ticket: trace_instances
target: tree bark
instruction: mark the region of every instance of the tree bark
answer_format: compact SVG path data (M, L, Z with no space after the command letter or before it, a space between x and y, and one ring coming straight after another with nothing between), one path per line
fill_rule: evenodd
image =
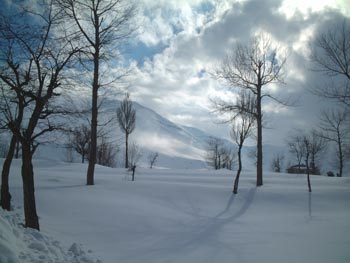
M99 78L99 61L100 57L99 50L99 31L98 33L99 27L99 20L97 15L95 13L95 19L96 23L95 30L95 42L94 65L94 71L92 91L92 108L91 131L91 140L89 162L87 174L87 185L94 185L94 173L96 161L97 135L97 129L98 107L98 100Z
M125 132L125 168L129 168L128 152L128 134L129 133Z
M234 183L233 193L236 194L237 194L238 190L239 179L242 168L241 153L242 145L239 145L238 154L238 168L236 176Z
M20 147L20 143L17 139L16 146L15 159L18 159L19 157Z
M343 154L341 142L341 139L338 131L338 136L337 140L339 155L339 177L342 177L343 171Z
M1 179L1 207L6 210L10 211L11 209L11 196L9 190L9 176L11 164L14 156L16 147L17 141L16 137L13 135L12 136L9 149L5 160L3 165Z
M34 175L32 161L32 155L31 150L29 145L22 145L22 171L23 191L24 205L25 223L25 227L27 227L35 229L40 230L39 226L39 222L36 210L35 194L34 185Z
M258 88L257 101L257 177L256 186L260 186L263 185L263 161L262 142L262 118L261 99L261 88L262 87Z
M309 154L308 152L306 158L305 163L306 161L307 176L308 188L309 192L312 192L310 178L309 163Z

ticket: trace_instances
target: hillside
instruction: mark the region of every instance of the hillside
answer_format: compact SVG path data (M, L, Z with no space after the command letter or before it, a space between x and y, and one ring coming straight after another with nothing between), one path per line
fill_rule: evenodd
M135 142L141 147L142 155L140 162L141 166L148 167L148 162L147 157L150 152L159 152L159 158L156 166L164 168L198 169L207 167L204 158L206 154L207 142L213 135L199 129L177 124L170 121L153 110L134 102L137 116L135 131L130 136L131 142ZM36 158L60 161L67 161L67 151L64 147L66 140L66 136L55 136L54 143L42 145L37 149ZM106 122L114 117L119 101L115 100L106 100L101 111L101 123ZM119 129L115 118L104 130L108 131L110 140L115 143L118 142L123 149L124 138L122 133ZM270 170L270 164L274 154L287 151L282 146L264 145L264 169ZM248 157L249 153L255 150L255 146L247 146L243 148L244 167L248 169L254 169L253 166L254 161ZM118 157L119 163L123 163L122 149ZM224 139L226 144L235 147L230 141ZM77 126L82 123L81 119L74 121ZM75 162L80 162L80 157L75 155Z

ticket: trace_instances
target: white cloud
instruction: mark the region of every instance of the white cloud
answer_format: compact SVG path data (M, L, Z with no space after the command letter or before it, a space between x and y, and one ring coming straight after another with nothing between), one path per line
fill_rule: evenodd
M133 95L136 100L154 109L164 116L181 124L190 125L227 137L227 128L216 124L217 119L211 112L209 97L234 98L227 89L220 89L221 84L214 80L207 74L233 45L237 41L245 41L257 30L268 32L276 42L289 51L286 67L286 85L272 86L268 89L275 95L282 98L286 95L305 93L306 86L312 79L308 64L308 42L313 37L315 30L323 29L317 26L324 21L324 13L330 19L338 14L335 10L323 9L328 6L337 7L329 1L323 1L319 4L313 3L311 10L309 4L301 3L297 5L290 1L281 2L277 0L257 1L211 1L213 8L210 13L203 14L196 9L203 1L158 1L142 0L149 10L143 14L155 10L154 14L148 16L149 22L141 39L150 45L161 42L169 46L137 68L133 90ZM293 125L293 119L286 125L284 120L279 120L278 116L287 116L296 120L300 124L300 118L314 118L319 106L309 105L302 106L308 111L304 114L300 108L280 108L269 103L265 107L266 113L272 114L275 125L279 127L283 123L283 133L288 127ZM282 135L275 136L277 131L265 131L274 141L278 136L282 142ZM307 96L308 101L313 104L312 96ZM286 8L292 13L286 15ZM297 10L308 16L298 14ZM175 31L176 26L182 30ZM320 81L316 78L311 81Z

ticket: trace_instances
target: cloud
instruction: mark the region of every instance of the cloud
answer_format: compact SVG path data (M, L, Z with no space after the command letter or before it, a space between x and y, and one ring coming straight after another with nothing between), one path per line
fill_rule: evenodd
M326 78L310 70L312 66L308 58L309 43L317 32L324 30L330 22L340 21L343 15L337 5L326 1L317 7L315 3L312 5L304 2L297 6L291 1L270 0L266 1L251 0L251 1L155 1L143 0L145 9L142 15L146 17L148 22L139 40L150 45L155 45L159 43L166 43L163 49L153 56L146 59L142 65L138 65L135 71L135 81L131 90L135 99L146 106L150 107L169 119L179 123L200 128L218 136L228 137L228 128L223 125L217 125L218 119L212 112L209 98L216 95L228 97L228 91L219 83L210 77L210 72L237 41L245 42L257 31L267 32L280 46L288 51L288 57L286 67L285 85L271 87L270 91L277 97L286 98L292 96L301 103L298 107L280 108L268 101L264 102L265 113L274 129L265 131L265 142L283 143L287 130L298 125L305 124L305 128L316 123L318 111L329 102L320 103L320 99L312 95L307 91L313 84L323 82Z

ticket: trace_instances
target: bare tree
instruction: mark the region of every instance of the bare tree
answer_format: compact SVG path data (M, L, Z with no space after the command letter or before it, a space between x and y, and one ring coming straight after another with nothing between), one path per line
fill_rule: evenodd
M237 114L244 112L249 114L253 114L256 121L257 137L257 178L256 185L260 187L263 183L263 174L262 127L263 114L262 111L262 102L263 98L269 98L279 103L283 103L265 89L269 84L276 83L283 84L283 78L282 69L285 63L286 59L279 48L273 46L270 39L263 35L256 36L248 45L239 43L235 46L231 54L227 55L221 64L217 69L214 74L217 79L222 80L232 89L236 88L250 92L254 95L255 103L255 107L254 112L249 112L250 109L241 108L240 105L232 104L224 102L222 103L217 103L217 108L222 112L233 112Z
M231 134L230 134L232 139L236 144L238 148L237 152L238 158L238 168L235 179L234 184L233 193L237 195L240 175L242 168L242 157L241 157L243 145L245 141L251 134L254 127L254 124L255 120L252 114L242 114L240 117L240 121L237 120L233 125L232 127Z
M302 162L305 157L306 153L306 151L303 138L303 134L298 133L297 135L293 135L288 141L289 152L294 155L298 165L298 171L300 174L301 166Z
M317 162L320 156L326 148L327 144L326 140L322 137L320 133L315 130L311 130L310 132L304 132L298 129L293 136L292 135L288 142L289 150L295 157L298 163L299 171L300 173L300 168L302 161L307 160L309 162L305 163L307 170L310 174L320 174L319 168Z
M216 170L220 169L221 167L221 157L222 159L221 152L223 152L219 149L223 148L223 141L217 138L211 137L207 142L207 151L206 156L205 158L208 165Z
M234 115L233 118L233 123L230 135L232 139L236 144L238 148L237 152L238 160L238 168L235 179L234 184L233 193L237 194L240 175L242 168L242 159L241 154L244 142L248 137L252 135L252 132L254 127L255 119L254 112L255 108L255 104L254 100L250 94L245 91L242 91L237 99L236 105L239 105L240 108L243 108L247 110Z
M308 134L303 135L303 142L305 150L305 160L307 175L308 188L309 192L313 192L312 191L311 187L310 174L318 174L317 168L315 164L315 160L318 156L325 148L326 144L325 145L325 140L317 135L314 130Z
M227 169L231 170L232 168L235 157L235 155L232 149L232 148L225 144L225 142L221 139L213 137L212 138L211 136L207 142L207 152L205 158L208 165L216 170L223 169Z
M303 145L305 153L305 160L307 175L308 188L309 192L312 192L311 186L310 175L309 159L310 155L311 147L311 143L310 138L306 135L304 135L302 139L303 143Z
M323 153L327 146L327 141L321 136L319 136L319 134L316 130L312 130L309 134L308 136L309 144L309 149L308 149L310 156L310 173L313 174L320 174L320 172L319 165L317 165L317 161L322 153Z
M335 25L330 29L324 33L318 34L311 44L312 48L311 59L316 66L316 70L321 72L331 77L331 81L323 86L313 88L314 93L320 96L338 101L350 108L350 59L349 61L350 53L350 24L345 20L339 25ZM338 81L333 81L336 76Z
M228 146L224 146L226 147L221 148L221 153L220 151L221 159L221 168L229 170L231 170L234 168L234 164L236 157L236 156L235 152L233 148Z
M134 143L131 143L129 150L129 156L128 154L129 160L130 167L131 166L136 166L142 156L142 152L140 147L137 143L133 142Z
M154 153L150 153L148 156L148 160L150 165L150 169L154 168L153 167L156 163L159 156L158 152L152 152Z
M97 164L110 167L115 167L116 162L116 158L117 152L116 147L112 143L108 141L106 136L102 136L98 139L97 152Z
M20 17L2 19L0 29L2 35L1 42L1 56L5 62L1 62L0 77L10 94L12 103L3 111L6 118L7 127L21 144L22 148L22 172L25 226L39 230L39 222L37 214L34 190L34 174L32 160L35 151L39 145L38 138L45 134L58 128L50 119L52 115L62 113L62 109L55 102L54 98L60 95L62 91L62 73L72 60L73 56L79 51L68 38L63 38L58 36L61 15L60 11L53 8L52 1L43 1L36 3L41 6L34 11L29 10ZM17 117L22 115L26 108L28 118L26 122L19 121ZM27 23L25 18L30 19L32 23ZM32 16L37 17L32 20ZM21 113L14 114L16 111Z
M309 192L311 192L310 171L310 167L309 163L310 159L310 154L312 150L312 136L302 132L303 131L298 131L298 134L293 136L289 141L288 144L291 153L294 154L298 162L298 169L300 174L300 170L301 162L305 160L307 178L308 188Z
M84 163L85 159L86 159L89 153L90 147L90 142L91 136L90 127L83 123L80 127L75 129L72 133L69 138L69 141L67 146L77 152L81 157L81 162Z
M0 31L3 38L1 42L1 60L6 61L0 69L0 80L1 102L0 110L1 114L0 125L3 129L9 129L8 125L12 122L19 127L23 119L24 111L26 104L23 99L18 101L16 100L16 96L23 96L20 94L21 88L29 84L29 74L19 70L13 61L13 52L11 51L14 45L9 38L7 40L6 28L9 22L2 18ZM11 135L11 139L6 151L5 160L3 164L1 176L1 207L4 209L9 211L11 208L11 196L9 190L9 177L11 165L16 151L16 145L18 145L19 141L15 134L10 131ZM13 91L16 91L15 95Z
M277 173L281 173L283 164L285 158L284 154L280 153L276 154L275 154L272 160L271 165L272 171Z
M128 140L129 136L133 131L135 129L136 117L136 112L134 108L133 109L133 104L128 94L127 93L125 97L123 100L120 104L119 108L117 110L117 117L119 125L122 131L125 135L125 168L129 168L128 148Z
M113 80L108 83L104 83L101 79L102 72L101 65L111 58L116 56L116 51L122 42L129 38L132 32L131 20L134 15L134 6L128 0L88 0L84 1L68 0L57 0L68 16L76 26L78 31L81 35L81 41L88 47L86 52L87 58L84 59L85 64L89 62L93 64L92 97L91 122L91 137L90 158L87 173L87 185L94 185L94 170L96 161L97 139L98 115L98 100L100 88L111 84L116 80ZM120 78L121 76L116 77L116 79Z
M319 126L321 131L318 135L323 138L327 141L336 144L337 150L336 150L339 169L339 176L342 176L344 167L345 157L344 151L347 141L349 138L349 130L348 123L350 118L349 116L349 112L345 110L336 109L334 110L324 111L321 116L320 120L320 124Z

